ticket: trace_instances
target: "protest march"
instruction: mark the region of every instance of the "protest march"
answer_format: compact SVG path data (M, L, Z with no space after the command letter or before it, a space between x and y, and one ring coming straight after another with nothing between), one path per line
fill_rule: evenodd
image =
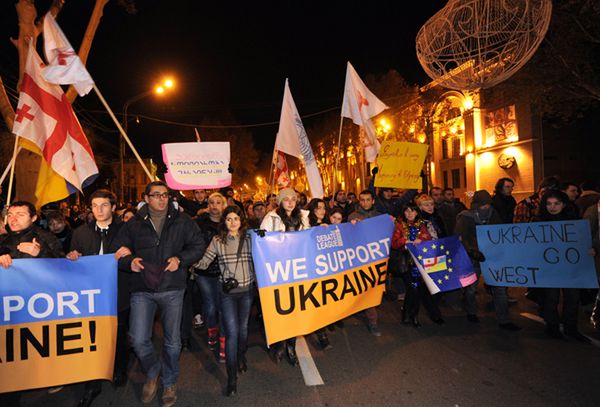
M376 81L365 81L349 61L339 68L339 91L335 119L340 125L329 144L316 144L308 137L316 131L298 111L309 103L305 90L290 77L278 81L277 121L240 126L217 123L185 127L197 140L176 132L169 142L151 141L163 162L143 158L127 131L145 115L128 113L129 105L153 94L148 90L126 101L119 119L101 92L104 76L92 75L57 22L55 4L36 24L37 34L19 42L21 68L9 132L15 141L0 186L4 206L0 223L0 406L42 405L60 392L77 392L78 407L96 406L107 392L120 388L138 403L170 407L186 400L180 386L188 380L186 366L203 364L200 377L217 377L219 398L243 400L246 382L259 377L277 388L292 370L302 372L306 386L334 386L351 372L367 375L364 359L375 358L373 349L386 349L390 358L401 337L419 359L455 357L444 332L455 328L470 341L485 335L493 352L510 354L528 332L536 331L526 342L550 342L557 353L569 351L568 346L599 346L600 318L600 183L587 179L577 183L524 166L537 155L517 148L538 142L537 138L519 140L515 106L483 108L483 97L470 107L421 105L419 127L400 118L402 111L387 105L394 101ZM82 124L85 111L69 97L96 98L119 141L120 165L105 166L95 147L108 141L90 137ZM234 130L264 126L277 127L268 148L267 177L260 176L256 165L242 180L240 170L255 148L231 137L204 137L203 129ZM373 351L366 356L333 361L332 349ZM439 362L440 372L427 370L428 377L459 373L461 357L449 367ZM36 160L34 175L16 180L16 172L24 173L23 154ZM393 135L382 113L387 111L403 128ZM471 59L440 78L473 71ZM389 376L415 375L404 361ZM315 360L335 367L323 381ZM376 394L356 376L350 384L364 393ZM434 357L422 350L432 337L438 340ZM255 367L266 359L276 376ZM344 404L363 404L343 392ZM369 340L360 343L349 333L358 331ZM404 405L391 392L389 405ZM462 115L473 121L466 125L455 120ZM277 405L296 405L292 396ZM259 389L271 403L270 388ZM104 172L112 172L115 183L107 182ZM500 64L495 60L479 73ZM524 325L525 318L540 324ZM415 95L429 90L415 88Z

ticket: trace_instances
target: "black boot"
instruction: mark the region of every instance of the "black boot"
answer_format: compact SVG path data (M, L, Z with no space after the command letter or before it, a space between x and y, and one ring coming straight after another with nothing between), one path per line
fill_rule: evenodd
M299 364L295 349L295 342L294 344L286 343L286 347L288 359L289 363L293 366L295 366Z
M600 330L600 300L596 299L595 302L593 310L590 318L590 322L593 328L597 330Z
M91 406L95 398L100 394L101 390L99 389L86 389L84 395L77 405L79 407L87 407Z
M227 397L231 397L237 393L237 374L236 369L231 369L229 366L227 369L228 377L226 391L226 393L225 393Z
M247 371L247 361L245 355L246 354L243 354L238 356L238 369L239 373L243 373Z
M283 341L272 344L270 354L273 360L276 364L280 363L283 357L285 350Z
M328 339L327 333L323 330L324 331L319 331L317 332L317 336L319 344L323 350L333 349Z
M411 320L409 316L407 310L406 312L406 307L403 307L402 309L401 318L402 324L403 324L407 325L411 323Z

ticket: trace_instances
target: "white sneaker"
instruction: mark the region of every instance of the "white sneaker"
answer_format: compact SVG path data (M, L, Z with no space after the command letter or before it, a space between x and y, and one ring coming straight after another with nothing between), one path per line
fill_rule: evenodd
M193 318L193 324L194 328L199 328L203 326L204 324L204 320L203 322L202 317L200 314L196 314Z

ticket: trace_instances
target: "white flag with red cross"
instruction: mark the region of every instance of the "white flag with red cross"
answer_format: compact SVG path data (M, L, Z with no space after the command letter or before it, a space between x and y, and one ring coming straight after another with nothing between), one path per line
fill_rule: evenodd
M90 75L77 54L60 28L52 14L49 11L44 18L43 28L45 53L48 65L43 72L44 78L49 82L56 84L72 84L75 88L80 96L84 96L93 88L94 82Z
M30 43L18 101L13 129L13 133L32 142L40 149L43 157L53 170L66 180L70 185L80 190L92 182L98 174L98 170L91 147L71 106L60 86L47 82L42 75L44 63Z
M350 63L348 61L341 117L351 118L354 123L363 127L365 132L364 143L365 153L365 157L368 162L374 162L379 151L380 145L371 118L379 114L389 107L375 96L366 86Z

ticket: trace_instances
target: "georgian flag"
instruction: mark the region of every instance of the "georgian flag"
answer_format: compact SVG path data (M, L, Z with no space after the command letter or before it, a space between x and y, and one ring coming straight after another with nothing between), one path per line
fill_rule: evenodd
M371 119L389 107L381 101L368 89L355 70L352 65L348 61L346 76L344 93L341 116L349 118L356 124L363 127L364 131L364 139L365 157L368 162L375 162L378 153L381 145L377 139L376 131Z
M13 129L13 133L30 141L38 147L44 159L51 167L57 173L71 185L79 190L93 181L98 172L91 147L71 106L60 86L47 82L42 75L44 64L30 43L18 101Z
M52 14L48 12L45 17L43 22L44 46L46 58L49 63L47 67L43 70L44 77L48 82L56 84L72 84L75 88L80 96L84 96L93 88L94 82L77 54L56 22Z

